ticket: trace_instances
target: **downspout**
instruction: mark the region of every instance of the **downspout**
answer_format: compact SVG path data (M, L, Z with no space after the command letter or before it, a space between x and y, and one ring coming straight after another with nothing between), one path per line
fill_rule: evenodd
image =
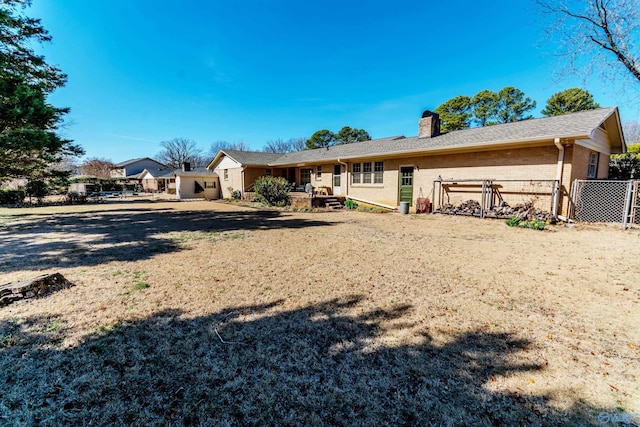
M348 192L349 188L348 185L349 181L348 176L348 164L344 162L342 162L338 157L337 161L339 164L344 165L345 169L345 192L344 197L348 196Z
M558 214L561 194L562 182L563 171L564 163L564 155L565 151L564 147L561 143L559 138L554 138L554 144L559 150L558 154L557 167L556 179L558 183L558 186L553 208L553 215L559 219L566 222L567 218Z
M241 169L241 193L240 197L242 201L243 200L245 199L245 188L244 184L245 180L245 174L244 174L246 167L243 166Z

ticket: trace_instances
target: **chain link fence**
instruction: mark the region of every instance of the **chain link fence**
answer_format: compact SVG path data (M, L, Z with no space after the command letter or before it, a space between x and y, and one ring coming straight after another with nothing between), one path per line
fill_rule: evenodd
M631 225L640 224L640 207L639 187L640 181L586 180L575 180L572 185L571 197L572 205L572 219L578 222L608 222L621 223L624 229Z

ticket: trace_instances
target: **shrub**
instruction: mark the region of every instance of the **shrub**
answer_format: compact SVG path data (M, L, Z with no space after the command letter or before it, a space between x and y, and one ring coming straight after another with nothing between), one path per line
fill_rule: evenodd
M226 188L229 191L231 195L231 199L236 200L240 200L241 198L241 194L240 190L234 190L233 187L230 186Z
M28 181L25 187L25 190L29 197L34 197L38 199L38 203L42 203L43 199L47 195L49 190L47 184L44 180L38 179L34 179Z
M344 206L345 208L350 209L354 209L358 208L358 203L353 200L349 199L345 201Z
M256 193L256 200L259 202L264 203L270 206L278 206L280 207L290 205L289 185L287 179L280 177L266 177L259 177L254 184L254 189Z
M507 226L522 228L528 228L538 230L542 230L550 223L534 218L530 221L526 221L518 217L514 217L506 221Z
M522 221L521 218L517 217L515 217L508 219L506 222L507 225L511 227L519 227L520 222Z
M5 190L0 190L0 205L18 204L22 203L25 197L25 191L20 190L3 189Z
M82 195L76 192L69 192L66 197L66 203L69 204L79 204L86 203L87 199L87 195Z

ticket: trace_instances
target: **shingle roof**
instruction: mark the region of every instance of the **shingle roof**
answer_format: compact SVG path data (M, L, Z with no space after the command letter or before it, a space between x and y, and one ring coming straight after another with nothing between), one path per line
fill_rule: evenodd
M175 170L173 169L165 169L167 170L162 170L154 171L154 174L155 178L170 178L172 177Z
M115 164L115 167L124 167L137 162L145 160L150 160L158 164L162 165L163 164L149 157L145 157L143 158L137 158L126 160L122 162Z
M386 138L318 149L285 154L269 163L271 166L308 163L381 156L407 153L434 152L476 147L489 147L533 141L553 140L555 138L588 138L608 118L617 110L613 108L604 108L558 116L534 119L512 123L455 131L434 137Z
M211 171L206 168L195 168L189 171L184 171L180 169L176 170L173 171L173 175L176 176L210 176L214 177L218 175L212 171Z
M259 166L264 166L268 165L272 162L275 161L284 155L280 153L257 152L247 151L231 150L223 149L221 151L238 162L244 165Z

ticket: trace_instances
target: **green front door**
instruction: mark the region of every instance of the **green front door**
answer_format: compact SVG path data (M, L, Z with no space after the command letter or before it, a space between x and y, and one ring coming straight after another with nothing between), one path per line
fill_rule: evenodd
M400 202L409 202L409 205L412 206L413 194L413 167L400 167Z

